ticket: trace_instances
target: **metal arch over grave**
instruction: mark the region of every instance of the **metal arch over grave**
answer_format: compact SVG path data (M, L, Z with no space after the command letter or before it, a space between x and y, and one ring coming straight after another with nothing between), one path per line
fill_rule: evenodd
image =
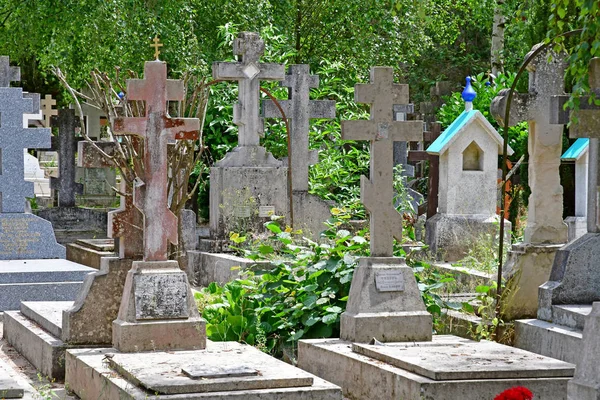
M371 121L342 121L342 139L347 140L369 140L371 149L370 170L370 179L361 175L361 200L370 215L371 249L371 257L391 257L393 252L393 237L400 241L402 233L402 219L393 205L393 141L421 141L423 137L423 121L394 121L393 114L393 104L408 104L409 100L408 85L393 84L393 69L388 67L373 67L371 71L371 83L355 85L355 102L371 104Z

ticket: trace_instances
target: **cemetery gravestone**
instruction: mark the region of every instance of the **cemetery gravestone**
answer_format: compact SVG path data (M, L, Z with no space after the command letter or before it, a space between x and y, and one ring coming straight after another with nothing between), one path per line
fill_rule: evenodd
M567 240L568 230L562 218L562 190L559 173L563 126L549 123L550 100L552 96L564 94L564 84L563 79L566 66L564 54L553 54L551 59L548 50L544 50L528 65L529 77L529 92L525 94L516 94L511 105L509 127L526 120L529 125L528 147L529 155L529 183L531 190L529 200L527 225L524 234L523 242L512 246L503 270L504 277L507 281L504 304L503 317L507 320L535 317L537 311L538 297L538 287L548 280L556 252ZM503 90L493 99L490 109L493 116L502 126L507 103L507 90ZM526 58L539 47L537 44Z
M439 198L438 213L427 221L427 242L432 252L440 259L451 262L457 261L465 257L474 243L491 240L497 234L499 218L496 214L497 195L498 155L502 153L503 139L478 109L474 111L472 102L476 95L467 76L467 84L462 95L465 102L465 109L435 141L427 149L427 153L439 156ZM508 226L506 232L510 232L510 222L505 222ZM512 149L507 147L508 154L512 154ZM510 235L506 235L509 243Z
M578 138L573 144L561 157L562 162L575 162L575 216L566 217L565 222L568 227L568 238L570 242L578 238L587 233L587 204L588 190L589 148L590 138Z
M210 183L210 225L211 237L217 240L224 239L229 232L240 230L241 225L247 230L253 230L257 232L264 230L263 224L270 215L269 211L277 215L288 216L289 196L287 192L287 168L260 145L260 137L263 132L263 122L259 112L260 102L259 98L260 82L264 80L284 80L284 65L258 62L264 51L264 43L257 33L241 32L234 42L234 54L241 57L240 62L217 62L213 64L213 79L238 81L238 102L234 106L233 122L238 126L238 145L211 168ZM261 207L266 212L260 213Z
M308 194L309 180L308 176L309 166L318 163L318 151L309 149L309 125L310 119L325 118L330 119L335 117L335 101L325 100L310 100L310 89L319 87L319 76L309 74L309 65L291 65L281 85L288 88L289 93L288 100L283 100L278 102L285 115L291 122L290 134L291 180L293 196L293 202L294 228L301 229L316 239L324 228L324 223L330 216L330 205L316 196ZM282 118L280 110L272 100L265 100L263 104L263 117L268 118Z
M414 275L403 259L393 257L393 239L402 240L402 218L393 205L393 143L398 140L411 141L422 141L423 121L394 121L393 110L394 104L408 104L408 85L393 84L393 68L375 66L371 71L370 84L360 84L355 86L355 101L371 105L371 121L342 121L342 139L347 140L370 140L370 179L361 175L361 200L369 213L371 242L370 241L371 257L361 259L352 281L347 308L341 318L341 340L367 342L373 338L382 341L431 340L431 320L419 295Z
M198 314L185 272L181 271L177 262L167 260L168 242L178 244L178 219L168 208L167 175L167 146L169 140L196 139L198 134L199 119L171 118L166 112L167 101L182 101L185 93L182 80L168 80L166 63L158 61L146 62L144 80L132 79L127 81L127 99L132 100L142 100L146 102L146 117L119 119L115 121L115 134L134 134L144 138L143 148L145 176L134 185L134 205L144 214L143 225L143 261L135 261L126 279L122 303L117 319L113 324L113 345L119 350L124 352L168 349L201 349L206 346L205 323Z
M51 188L58 192L58 207L75 207L76 203L76 195L83 193L83 185L76 182L75 175L75 152L77 139L76 136L76 130L79 126L79 120L75 115L75 111L71 109L62 109L58 111L57 117L51 118L51 126L58 128L59 135L55 139L55 145L52 150L58 150L59 154L59 178L51 178Z

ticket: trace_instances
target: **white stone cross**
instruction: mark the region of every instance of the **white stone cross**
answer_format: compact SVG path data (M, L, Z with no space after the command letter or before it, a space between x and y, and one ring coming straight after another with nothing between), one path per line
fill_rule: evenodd
M549 52L545 49L528 65L529 77L529 91L525 94L515 93L511 105L509 126L513 126L523 121L527 121L529 126L528 148L529 156L529 182L531 189L529 200L527 225L524 234L524 242L538 244L557 244L567 242L568 230L562 219L563 207L563 189L560 183L559 167L562 150L562 141L563 125L550 124L549 118L551 96L564 94L564 75L566 64L564 54L552 54L552 59L548 62ZM490 110L496 120L503 126L508 90L504 89L494 98ZM532 52L539 47L535 45Z
M241 56L241 62L214 62L212 69L214 79L227 80L235 80L239 82L238 95L238 102L234 107L234 122L239 128L238 146L258 146L263 130L263 121L259 114L260 80L284 80L284 66L280 64L259 63L259 58L264 54L264 42L257 33L249 32L241 32L234 42L234 54Z
M51 127L51 117L58 115L58 111L52 107L56 105L56 100L52 98L52 96L47 94L41 102L42 111L43 117L43 123L44 127Z
M423 141L423 121L394 121L394 105L401 104L409 104L409 89L408 85L393 84L393 67L372 67L370 75L370 84L356 84L355 89L355 102L360 103L371 104L371 118L368 122L364 120L354 121L342 121L342 140L370 140L370 178L361 175L361 200L370 215L370 239L371 257L389 257L393 255L393 237L400 241L402 234L402 218L394 207L393 200L394 195L393 180L393 141Z
M20 81L20 67L11 67L9 61L9 56L0 56L0 87L9 87L11 82L16 82Z
M309 65L302 64L300 65L291 65L281 85L289 88L288 100L278 101L287 118L291 119L290 128L291 143L290 147L292 172L292 187L294 191L308 191L308 166L318 163L318 152L309 150L309 119L314 118L335 118L335 101L327 100L310 100L310 89L319 87L319 76L310 74ZM263 104L263 114L265 118L282 118L280 111L273 101L267 99Z

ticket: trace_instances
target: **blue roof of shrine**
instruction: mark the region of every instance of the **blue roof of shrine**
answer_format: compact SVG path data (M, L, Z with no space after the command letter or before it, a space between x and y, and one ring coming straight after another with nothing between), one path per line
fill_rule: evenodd
M589 146L589 138L578 138L561 157L561 160L566 161L575 161L579 159L585 152Z
M442 152L448 143L449 144L455 135L477 114L478 110L473 110L469 111L463 111L452 123L447 129L442 132L440 136L427 148L427 153L436 153L438 154Z

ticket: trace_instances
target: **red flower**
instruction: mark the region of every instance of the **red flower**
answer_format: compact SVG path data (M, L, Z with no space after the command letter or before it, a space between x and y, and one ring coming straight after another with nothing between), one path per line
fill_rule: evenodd
M494 400L533 400L533 393L528 389L524 387L515 387L506 390L494 398Z

